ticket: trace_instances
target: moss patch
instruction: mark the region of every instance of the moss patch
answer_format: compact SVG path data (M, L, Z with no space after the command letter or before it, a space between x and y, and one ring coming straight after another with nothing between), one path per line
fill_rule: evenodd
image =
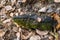
M52 28L52 22L46 22L36 23L38 22L34 23L34 20L28 20L18 19L14 19L14 21L20 25L25 26L22 28L33 29L38 29L36 28L43 30L51 30Z

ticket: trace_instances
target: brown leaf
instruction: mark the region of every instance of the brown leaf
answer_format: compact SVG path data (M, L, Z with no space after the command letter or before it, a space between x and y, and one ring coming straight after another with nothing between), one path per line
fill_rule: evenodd
M58 24L57 23L56 29L58 30L60 27L60 18L58 14L56 13L54 13L53 16L54 20L56 20Z

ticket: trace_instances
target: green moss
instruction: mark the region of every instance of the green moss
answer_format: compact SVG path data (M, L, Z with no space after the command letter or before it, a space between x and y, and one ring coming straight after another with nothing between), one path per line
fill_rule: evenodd
M38 25L41 30L51 30L52 28L52 24L47 22L48 23L39 23Z
M18 19L14 19L14 21L20 25L24 26L24 28L31 29L38 29L36 28L43 30L51 30L52 29L52 25L50 21L50 23L48 22L42 23L44 22L38 23L33 23L33 20L28 20Z

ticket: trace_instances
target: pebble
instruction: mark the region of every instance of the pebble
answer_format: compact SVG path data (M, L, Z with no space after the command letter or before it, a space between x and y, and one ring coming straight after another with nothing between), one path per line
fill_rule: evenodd
M11 21L11 18L8 19L3 21L3 23L6 23Z
M12 6L8 5L4 7L6 8L5 9L8 11L12 9Z
M37 29L36 28L36 33L40 35L47 35L48 33L48 31L41 31Z
M46 12L47 8L45 7L44 7L39 10L37 11L40 12Z
M19 14L20 13L15 13L15 16L18 16Z
M10 16L13 17L14 15L14 13L10 13Z
M31 36L29 40L41 40L40 36L38 35L35 35Z
M39 22L41 22L41 18L38 17L37 20Z
M11 0L12 3L16 2L16 0Z
M17 32L16 35L17 36L17 40L20 40L20 32Z
M60 30L59 29L58 34L60 34Z
M60 7L58 7L55 12L58 13L60 13Z
M40 9L38 12L45 12L49 13L54 11L55 9L56 4L55 6L55 4L51 4L49 5L48 5Z
M2 14L1 17L2 18L6 18L7 17L6 14Z
M50 8L48 8L47 13L53 12L53 10L50 6Z
M26 3L25 2L27 1L25 0L18 0L18 2Z
M24 15L24 12L20 12L20 15Z
M13 27L13 29L11 29L15 32L18 32L18 28L17 27Z
M60 3L60 0L53 0L55 1L53 2Z
M36 4L35 2L34 7L38 8L42 8L43 7L41 3L39 2L37 3Z
M16 0L11 0L12 5L14 5L16 2Z
M1 9L1 14L3 14L7 13L6 9L4 8Z
M1 17L1 21L5 20L7 17L5 14L2 14Z
M49 40L48 37L47 38L43 38L40 40Z
M21 8L17 9L18 12L20 13L21 12Z
M47 11L48 13L53 12L55 12L56 8L56 5L54 4L49 4L51 5L47 5L48 9Z
M53 40L53 36L50 35L48 38L50 39L48 40Z
M20 32L17 32L16 35L19 39L20 36Z
M3 37L5 34L6 33L2 30L0 30L0 37Z
M19 28L19 32L21 32L21 30L23 29Z
M6 2L6 0L2 0L1 3L3 6Z

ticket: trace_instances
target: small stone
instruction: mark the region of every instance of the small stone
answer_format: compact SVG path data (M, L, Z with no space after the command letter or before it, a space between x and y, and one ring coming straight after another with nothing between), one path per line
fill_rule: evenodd
M16 0L11 0L12 3L16 2Z
M6 9L4 8L2 8L1 11L2 15L3 14L7 13Z
M53 12L56 10L56 5L55 4L51 4L47 6L47 11L48 13Z
M18 14L20 13L15 13L16 16L20 15Z
M17 36L17 40L20 40L20 32L17 32L16 35Z
M16 2L16 0L11 0L12 3Z
M1 21L5 20L7 18L6 14L2 14L1 17Z
M44 35L44 38L50 37L48 35Z
M24 13L25 12L20 12L20 15L23 15Z
M11 21L11 17L10 19L4 20L3 23L6 23Z
M48 8L47 13L53 12L53 10L50 6L50 8Z
M49 40L53 40L53 36L49 36Z
M23 29L22 28L21 33L22 31L21 38L26 40L32 36L33 34L34 33L25 29Z
M14 15L14 13L10 13L10 16L13 17Z
M21 12L21 8L19 8L18 10L19 14Z
M37 20L39 22L41 22L41 18L38 17Z
M17 38L20 38L20 32L17 32L16 34Z
M6 14L2 14L1 17L2 18L6 18L7 17Z
M48 5L40 9L38 12L45 12L49 13L54 11L56 6L55 4L51 4L49 5Z
M14 11L15 9L15 7L12 7L14 8L10 11Z
M53 0L55 1L53 2L60 3L60 0Z
M14 5L16 2L16 0L11 0L12 5Z
M6 0L2 0L1 3L3 6L6 2Z
M60 30L59 29L58 34L60 34Z
M21 32L21 30L23 29L19 28L19 32Z
M37 29L36 28L36 33L40 35L47 35L48 33L48 31L41 31Z
M32 35L34 36L31 36L29 40L41 40L40 36L36 35Z
M27 1L25 0L18 0L18 2L26 3L25 2Z
M13 8L9 5L8 5L4 7L6 8L5 9L8 11L12 9Z
M40 40L49 40L48 37L47 38L43 38Z
M44 7L42 8L37 12L46 12L47 8L46 7Z
M3 37L5 34L6 33L2 30L0 30L0 37Z
M58 8L57 8L55 12L58 13L60 13L60 7Z
M42 7L42 3L40 2L38 2L34 4L34 7L39 8L40 8Z
M13 27L13 31L16 32L18 32L18 28L17 27Z

